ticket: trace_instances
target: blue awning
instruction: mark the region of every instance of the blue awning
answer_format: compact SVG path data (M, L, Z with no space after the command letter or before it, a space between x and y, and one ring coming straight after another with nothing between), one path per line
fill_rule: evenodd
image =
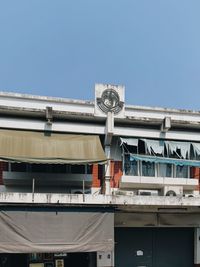
M200 169L200 161L189 160L181 159L168 158L152 156L148 156L140 155L130 154L130 160L133 161L142 161L156 163L174 164L175 165L184 166L199 167Z

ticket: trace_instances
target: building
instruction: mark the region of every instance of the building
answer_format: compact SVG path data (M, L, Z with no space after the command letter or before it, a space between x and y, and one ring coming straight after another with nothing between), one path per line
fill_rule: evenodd
M125 91L123 86L96 84L94 102L8 93L0 92L0 262L0 266L47 267L81 266L86 267L170 267L180 267L200 266L200 203L199 190L200 168L200 113L195 111L131 106L125 104Z

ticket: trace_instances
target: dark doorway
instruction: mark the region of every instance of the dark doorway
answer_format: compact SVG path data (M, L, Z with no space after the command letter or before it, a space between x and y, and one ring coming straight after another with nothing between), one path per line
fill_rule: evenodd
M80 267L78 266L83 267L89 267L89 260L90 262L89 254L87 253L69 253L67 257L66 256L64 263L65 261L65 266L75 266Z
M18 266L23 267L27 267L27 254L0 254L0 267L13 267Z
M24 267L29 267L30 264L34 265L35 264L39 263L43 263L44 267L49 266L56 266L56 260L60 260L64 262L64 267L72 266L79 267L96 267L96 255L95 251L90 253L60 253L63 254L63 255L59 257L60 256L54 256L59 254L59 253L55 254L47 253L33 253L39 257L35 259L31 259L30 254L16 254L6 253L0 254L0 267L13 267L17 266Z
M54 259L55 264L57 260L62 259L64 260L64 267L72 266L81 267L96 267L96 254L95 252L92 252L88 253L66 253L66 256L61 258L59 257L55 257Z
M194 238L194 232L193 228L115 228L115 239L116 243L115 254L115 259L116 267L141 267L167 267L171 266L176 267L194 267L194 250L193 246Z

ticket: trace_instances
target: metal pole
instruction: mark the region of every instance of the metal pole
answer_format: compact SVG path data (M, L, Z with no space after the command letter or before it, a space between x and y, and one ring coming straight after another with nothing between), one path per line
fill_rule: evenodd
M34 202L34 198L35 186L35 179L33 177L32 184L32 202Z
M85 181L87 177L87 165L85 165L85 173L83 177L83 202L85 202Z

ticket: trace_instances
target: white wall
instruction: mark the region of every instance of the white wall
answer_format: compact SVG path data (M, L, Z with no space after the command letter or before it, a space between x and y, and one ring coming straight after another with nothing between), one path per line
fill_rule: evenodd
M117 161L121 161L122 159L122 152L121 150L119 137L113 137L111 147L111 159L113 159Z

